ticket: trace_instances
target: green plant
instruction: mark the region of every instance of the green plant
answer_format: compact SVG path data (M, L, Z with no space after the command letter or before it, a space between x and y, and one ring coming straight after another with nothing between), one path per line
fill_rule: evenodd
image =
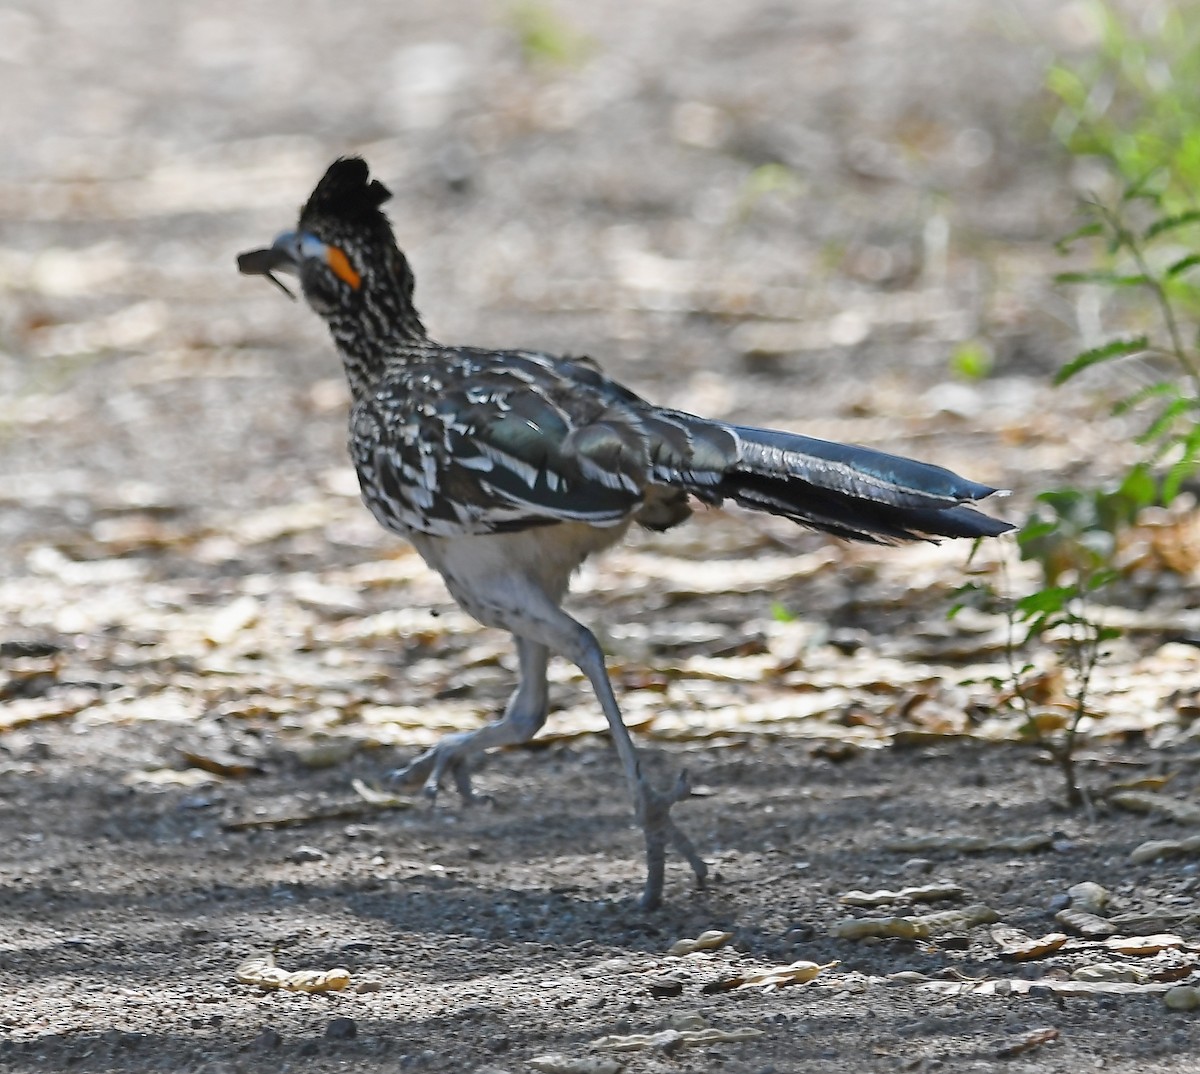
M1111 580L1109 570L1099 570L1062 585L1049 585L1018 598L1012 597L1007 564L1002 558L997 569L999 585L990 579L971 581L960 587L949 614L952 618L967 604L1005 615L1004 673L986 678L1001 707L1018 717L1020 737L1046 750L1063 774L1067 805L1075 807L1091 801L1078 781L1076 750L1081 723L1090 714L1089 697L1093 674L1107 653L1106 644L1121 635L1115 628L1105 625L1091 598ZM1053 655L1052 668L1039 667L1031 653L1036 646Z
M978 339L969 339L958 344L952 352L949 361L950 369L960 378L967 381L983 381L992 371L994 363L994 355L987 343Z
M787 165L777 162L769 162L757 166L746 176L740 189L734 214L735 220L744 221L752 214L756 206L765 198L773 195L788 199L797 198L803 191L803 183L795 171Z
M1057 244L1061 253L1074 253L1086 267L1058 274L1059 284L1093 287L1109 337L1079 352L1059 369L1054 383L1066 384L1093 367L1136 361L1140 381L1121 393L1111 409L1133 421L1140 457L1111 483L1098 489L1062 488L1043 492L1017 538L1021 557L1040 566L1042 586L1023 596L1010 598L1006 571L1001 594L991 582L971 582L959 599L975 601L1004 612L1008 625L1006 674L992 680L1002 704L1023 717L1022 732L1047 748L1063 771L1070 805L1086 802L1075 768L1075 751L1095 670L1120 632L1104 624L1100 606L1107 588L1117 579L1121 541L1146 507L1173 503L1200 466L1200 198L1200 18L1189 8L1160 5L1130 22L1102 2L1090 7L1100 33L1099 48L1082 60L1052 66L1046 84L1058 102L1051 128L1068 153L1091 164L1095 190L1083 202L1084 223ZM1058 718L1046 719L1046 707L1035 696L1047 679L1029 655L1034 645L1049 648L1062 674Z
M1200 19L1187 8L1162 5L1156 24L1128 22L1099 2L1091 7L1102 33L1096 54L1075 65L1057 64L1050 69L1046 82L1060 104L1051 127L1069 153L1098 164L1106 190L1092 194L1083 202L1084 223L1057 244L1061 252L1082 249L1090 264L1086 268L1058 274L1060 284L1092 286L1105 300L1101 313L1112 326L1113 337L1076 355L1059 370L1055 383L1064 384L1092 367L1136 358L1149 379L1124 393L1114 406L1115 413L1144 415L1137 441L1147 454L1120 482L1123 487L1137 486L1137 498L1144 500L1156 469L1165 469L1154 498L1169 504L1196 469L1200 453L1200 287L1196 270L1200 264L1200 45Z
M580 64L593 47L590 39L563 19L543 0L519 0L508 9L507 20L517 40L526 63L546 67L570 67Z

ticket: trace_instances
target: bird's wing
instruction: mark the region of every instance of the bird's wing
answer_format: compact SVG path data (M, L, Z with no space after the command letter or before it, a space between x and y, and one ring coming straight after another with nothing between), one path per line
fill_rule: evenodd
M634 413L614 406L600 394L575 391L558 399L555 379L496 374L455 381L449 388L422 394L395 384L392 398L359 403L353 416L351 440L362 487L371 509L385 525L443 536L509 531L564 521L582 521L601 526L619 523L642 504L650 469L648 440Z

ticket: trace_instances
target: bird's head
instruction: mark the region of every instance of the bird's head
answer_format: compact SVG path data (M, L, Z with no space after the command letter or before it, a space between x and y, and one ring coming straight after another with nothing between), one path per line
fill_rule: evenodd
M314 310L331 320L358 311L374 300L409 305L413 281L405 259L396 246L391 226L380 206L392 196L380 181L369 178L368 165L359 157L339 158L328 168L301 211L297 229L280 234L270 247L239 254L237 267L245 275L264 275L290 294L274 273L281 272L298 276L303 295Z

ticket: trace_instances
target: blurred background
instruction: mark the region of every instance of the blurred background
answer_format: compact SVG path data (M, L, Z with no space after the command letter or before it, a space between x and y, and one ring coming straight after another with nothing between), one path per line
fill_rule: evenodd
M702 410L921 451L926 419L942 410L967 418L973 435L995 426L1001 400L1015 419L1029 402L1011 382L1054 366L1077 332L1071 300L1052 293L1053 239L1069 224L1074 204L1071 162L1049 133L1055 105L1043 84L1053 58L1097 48L1102 22L1087 2L834 1L583 5L550 0L178 5L92 0L79 4L6 4L0 11L0 133L0 373L5 537L24 538L124 495L178 504L243 506L290 498L340 460L340 373L317 320L267 286L235 276L233 256L286 228L329 160L360 152L395 193L391 214L418 276L417 302L436 339L589 353L654 398ZM950 444L943 460L994 482L1020 484L980 447ZM954 355L992 379L983 387L954 373Z

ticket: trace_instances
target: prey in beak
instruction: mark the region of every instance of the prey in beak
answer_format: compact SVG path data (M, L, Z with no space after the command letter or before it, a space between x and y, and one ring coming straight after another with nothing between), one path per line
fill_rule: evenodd
M294 301L297 296L274 274L278 271L298 275L299 271L298 244L296 232L286 232L278 237L271 247L248 251L238 255L237 264L240 274L264 276Z

